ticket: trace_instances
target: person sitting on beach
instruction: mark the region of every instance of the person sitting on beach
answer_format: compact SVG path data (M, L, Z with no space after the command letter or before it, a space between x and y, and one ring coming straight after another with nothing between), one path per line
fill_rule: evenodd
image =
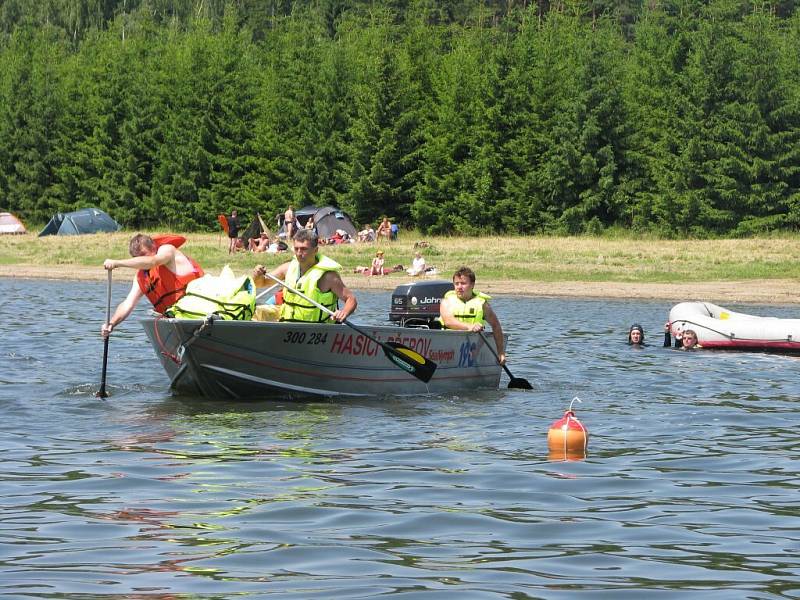
M646 345L644 341L644 331L642 326L636 323L630 326L628 334L628 345L641 347Z
M494 340L496 345L498 360L501 365L506 363L503 331L499 320L489 303L490 296L474 290L476 278L474 271L467 267L461 267L453 275L454 290L448 291L440 303L440 321L445 328L475 332L483 332L487 324L491 326Z
M376 238L379 240L384 239L388 242L391 238L391 223L387 217L384 217L382 221L379 225L376 231Z
M675 348L683 350L691 350L701 348L696 332L690 329L687 329L682 332L676 333L674 344ZM672 343L670 334L671 328L671 323L667 322L665 325L664 347L671 347Z
M411 267L407 271L408 274L412 276L416 276L424 274L426 270L426 263L424 258L418 250L414 256Z
M338 244L349 243L353 241L350 236L344 229L336 229L333 235L328 238L324 243L327 245L334 245Z
M371 266L369 270L365 273L370 276L377 275L383 275L387 274L387 273L384 267L385 261L384 257L384 253L382 250L378 250L375 257L373 258Z
M117 307L109 322L104 324L101 329L101 335L106 338L115 327L129 316L143 296L147 296L156 311L162 314L185 294L186 287L189 282L204 275L204 271L196 261L182 253L178 248L186 241L182 236L168 235L151 237L141 233L136 235L130 240L129 247L130 258L118 260L109 258L104 261L103 266L108 271L121 267L137 269L129 294Z
M261 231L259 238L251 238L249 242L249 250L253 252L266 252L269 247L270 241L266 231Z
M376 234L371 224L369 224L357 234L357 242L374 242L376 238Z

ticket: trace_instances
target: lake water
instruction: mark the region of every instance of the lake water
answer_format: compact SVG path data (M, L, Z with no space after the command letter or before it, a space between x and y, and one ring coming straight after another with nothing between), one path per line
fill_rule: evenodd
M105 315L105 283L0 280L2 459L0 471L0 597L80 599L297 598L643 598L800 598L800 435L800 359L755 353L683 352L661 348L661 331L671 303L499 297L492 301L511 337L508 363L515 376L530 379L535 391L501 390L456 396L282 404L219 403L169 395L168 381L134 316L111 337L108 375L110 398L97 399L103 346L98 332ZM557 462L548 458L546 431L577 395L576 414L591 433L587 459ZM389 292L361 292L357 322L382 323L389 308ZM624 343L628 325L642 322L652 346L635 351ZM736 310L778 316L797 316L797 307L729 306ZM128 285L114 285L114 305L124 297Z

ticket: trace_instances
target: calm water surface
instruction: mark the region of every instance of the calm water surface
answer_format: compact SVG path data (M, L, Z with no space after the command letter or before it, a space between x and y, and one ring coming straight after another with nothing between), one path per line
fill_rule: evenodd
M798 481L800 360L792 357L742 353L680 352L659 347L670 302L497 298L493 302L511 336L509 364L514 375L532 381L535 391L501 390L456 396L281 404L216 403L168 394L168 381L134 318L110 340L109 399L97 399L103 349L98 331L105 314L105 284L0 280L0 394L2 459L0 477L0 596L18 598L402 598L660 598L800 598L800 533ZM546 430L576 395L583 401L575 410L592 435L585 461L548 461ZM359 322L381 323L389 307L389 293L360 292ZM643 323L652 346L634 351L623 343L629 323ZM797 316L797 307L730 306L756 315ZM114 303L124 298L128 285L114 286Z

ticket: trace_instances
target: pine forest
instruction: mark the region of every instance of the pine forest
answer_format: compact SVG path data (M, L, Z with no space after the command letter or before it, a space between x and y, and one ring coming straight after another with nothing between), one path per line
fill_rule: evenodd
M382 0L0 0L0 209L42 224L56 212L98 206L130 229L166 227L181 231L213 231L220 213L273 217L290 205L334 205L350 213L360 225L386 217L430 234L593 234L622 230L672 237L746 236L800 229L800 11L791 0L773 3L735 0L538 0Z

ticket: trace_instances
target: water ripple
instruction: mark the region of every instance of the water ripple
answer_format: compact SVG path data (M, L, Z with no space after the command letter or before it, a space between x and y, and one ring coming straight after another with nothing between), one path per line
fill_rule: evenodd
M760 354L683 353L661 348L658 333L670 306L665 303L507 298L493 300L512 336L509 357L513 372L534 382L534 392L511 390L451 396L308 403L245 404L170 397L166 379L136 324L126 324L111 340L109 360L109 399L96 399L102 346L98 333L105 300L104 284L0 281L6 311L37 303L48 308L4 349L5 371L0 386L3 460L0 469L0 596L51 599L296 597L301 598L425 598L445 594L459 598L642 598L799 598L800 581L800 523L798 519L798 359ZM577 412L591 433L586 460L549 460L546 430L577 394ZM628 324L644 322L652 345L636 352L623 343ZM363 293L359 318L376 318L385 312L386 294ZM754 308L779 314L792 314L789 307ZM124 297L127 283L114 287L115 300Z

